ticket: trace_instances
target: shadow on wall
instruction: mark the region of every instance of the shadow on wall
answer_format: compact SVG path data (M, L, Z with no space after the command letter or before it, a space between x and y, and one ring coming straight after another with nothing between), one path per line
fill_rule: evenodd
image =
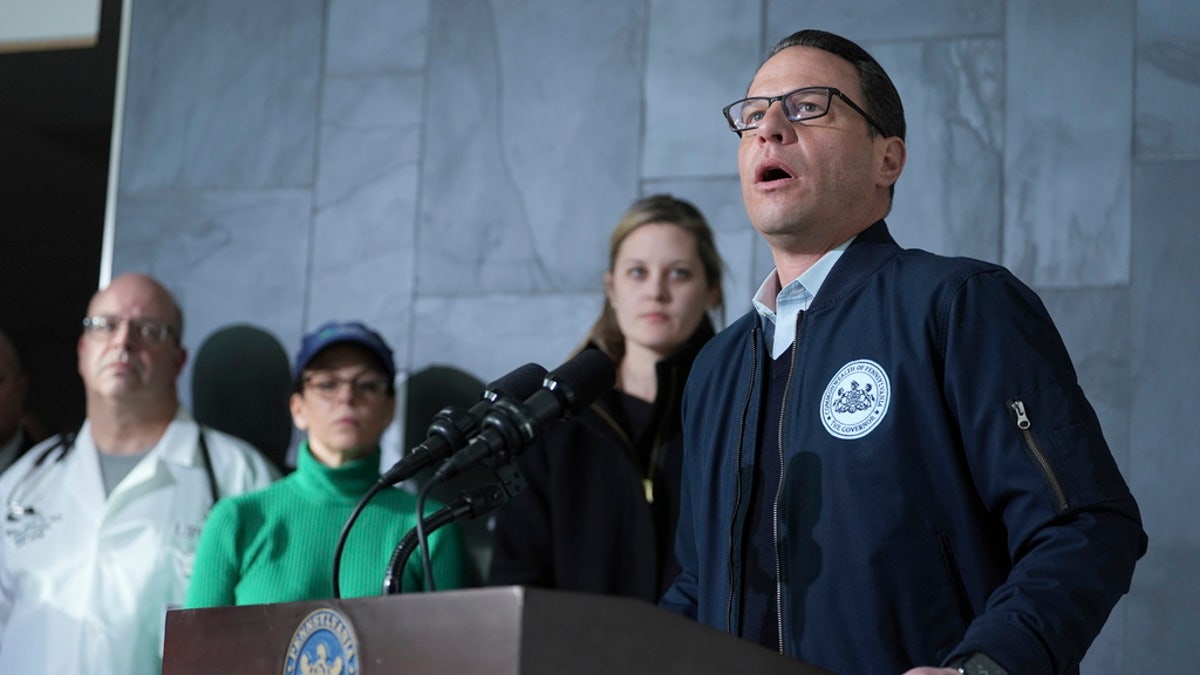
M250 324L238 324L220 328L205 338L195 356L192 379L192 403L194 416L201 423L244 440L258 449L285 475L290 470L286 462L293 431L288 402L292 386L289 358L281 342L270 332Z

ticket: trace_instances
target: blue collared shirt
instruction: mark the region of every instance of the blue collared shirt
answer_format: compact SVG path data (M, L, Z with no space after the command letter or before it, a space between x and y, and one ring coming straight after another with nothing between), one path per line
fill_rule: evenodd
M785 352L794 340L799 313L808 308L834 265L856 237L852 237L825 254L805 272L781 290L777 269L773 269L759 287L753 299L753 304L758 314L772 358L776 359Z

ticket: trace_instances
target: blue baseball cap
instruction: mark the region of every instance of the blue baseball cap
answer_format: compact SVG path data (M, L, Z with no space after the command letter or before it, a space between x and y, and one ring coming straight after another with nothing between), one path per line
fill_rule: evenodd
M293 373L294 381L299 382L303 371L320 352L333 345L347 343L360 345L376 356L384 367L389 380L394 380L396 370L392 350L378 333L357 321L342 322L338 321L330 321L320 326L302 338L300 349L296 357Z

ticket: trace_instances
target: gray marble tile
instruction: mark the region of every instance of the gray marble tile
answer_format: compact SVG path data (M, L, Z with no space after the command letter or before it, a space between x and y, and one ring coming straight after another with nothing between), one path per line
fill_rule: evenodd
M292 2L233 3L226 0L203 0L185 3L134 2L122 147L121 190L127 194L165 189L290 187L311 184L316 131L316 108L324 13L322 0L296 0Z
M395 350L398 367L405 368L408 356L408 332L415 275L415 228L423 78L407 73L387 72L341 77L327 77L323 89L321 146L316 194L316 211L307 313L311 326L330 319L362 319L381 332Z
M968 256L996 262L1000 259L1001 201L1004 143L1004 48L1000 39L965 39L944 41L933 40L865 45L892 77L905 107L907 162L896 188L893 210L887 219L893 235L902 246L928 250L945 255Z
M1101 3L1079 0L1045 3L1034 0L1013 0L1008 3L1006 124L1003 262L1027 281L1038 287L1122 284L1129 277L1132 106L1112 104L1133 92L1133 33L1131 0Z
M1200 363L1196 358L1196 345L1200 343L1200 319L1192 309L1197 305L1200 271L1195 262L1200 255L1200 234L1194 225L1200 210L1200 161L1137 164L1134 185L1135 222L1147 224L1134 230L1131 303L1132 355L1130 487L1138 500L1150 541L1148 555L1140 562L1128 601L1125 664L1135 664L1138 672L1189 668L1195 658L1194 626L1200 625L1200 523L1195 516L1197 503L1194 487L1200 478L1200 456L1195 451L1195 440L1200 437L1200 420L1195 412L1200 403L1195 383L1200 377Z
M325 52L325 69L328 74L339 74L421 69L425 66L430 0L329 0Z
M303 319L309 222L311 209L309 192L301 190L275 190L172 195L121 199L117 212L119 222L115 235L114 276L127 271L142 271L159 279L174 293L185 314L184 345L196 349L203 338L219 327L236 323L251 323L274 333L292 355L299 342ZM190 365L180 382L180 392L190 392Z
M735 321L748 311L752 311L752 298L768 272L773 268L773 264L763 269L756 265L759 259L756 255L761 247L767 246L757 231L750 230L743 232L719 232L716 237L719 250L727 267L726 276L723 282L724 306L723 319L713 318L719 329Z
M1101 423L1105 438L1119 466L1128 478L1130 468L1130 447L1131 365L1129 313L1130 309L1129 290L1124 287L1042 291L1040 294L1064 341L1072 358L1080 384L1096 412Z
M730 131L721 111L724 105L742 97L761 60L759 13L746 10L746 3L733 0L670 0L650 3L645 88L646 93L642 169L643 178L722 175L737 173L733 159L738 138Z
M1004 28L1004 3L991 0L919 0L915 2L881 2L870 0L856 0L832 3L796 2L792 0L767 0L766 20L768 47L796 30L815 28L834 32L856 41L887 39L905 39L927 37L956 37L999 34Z
M1140 158L1196 158L1200 153L1200 67L1200 3L1183 3L1172 0L1137 0L1137 32L1135 153Z
M1119 673L1187 672L1193 669L1196 661L1196 627L1200 625L1200 546L1155 539L1152 533L1148 553L1139 563L1126 604L1127 627L1126 648Z
M424 78L418 75L399 73L382 73L345 77L326 77L323 88L321 115L321 136L316 196L320 206L353 199L356 191L386 175L394 173L405 167L416 167L420 159ZM410 201L416 198L411 189L408 194ZM408 212L406 220L410 223L414 214Z
M603 295L601 281L597 277L590 292L539 294L535 296L498 294L477 297L419 298L415 304L413 324L413 354L410 372L416 372L430 365L449 365L463 370L486 382L492 381L524 363L535 362L551 371L568 359L574 349L581 344L602 307Z
M1200 518L1195 517L1197 502L1194 488L1200 478L1200 455L1194 446L1200 437L1200 393L1195 384L1200 378L1200 361L1195 357L1200 340L1200 316L1195 311L1200 299L1200 231L1194 225L1200 213L1200 161L1138 164L1135 183L1135 210L1137 222L1146 224L1135 230L1130 323L1132 327L1132 412L1131 487L1138 498L1151 540L1169 546L1200 548Z
M418 291L422 294L587 289L602 271L606 238L617 217L636 195L639 153L636 134L642 91L643 2L633 0L572 6L567 12L552 0L506 5L501 12L478 0L434 4L431 14L428 108L438 114L427 122L421 181Z
M351 198L319 207L315 216L306 315L309 328L331 319L355 319L367 322L384 335L394 349L398 367L406 367L408 362L414 263L414 231L412 219L417 171L415 166L402 166L361 185Z

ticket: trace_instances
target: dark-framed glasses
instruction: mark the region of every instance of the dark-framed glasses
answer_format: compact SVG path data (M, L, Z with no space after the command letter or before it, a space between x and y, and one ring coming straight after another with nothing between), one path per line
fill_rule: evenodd
M365 375L354 378L344 378L331 375L319 374L307 375L303 380L304 386L312 391L321 398L328 400L335 400L344 385L348 386L353 396L365 398L376 398L382 396L389 388L389 383L385 378L374 375Z
M834 95L839 98L865 118L882 136L889 136L877 122L865 110L855 103L840 90L834 87L815 86L802 88L775 97L750 97L734 102L722 109L732 131L739 133L757 128L766 114L771 104L780 101L788 121L797 122L819 118L828 114Z
M179 339L175 329L166 323L151 319L142 319L124 318L112 315L95 315L83 318L82 325L85 333L96 338L105 340L110 339L119 329L123 322L127 324L130 335L147 342L158 344L166 342L170 338Z

